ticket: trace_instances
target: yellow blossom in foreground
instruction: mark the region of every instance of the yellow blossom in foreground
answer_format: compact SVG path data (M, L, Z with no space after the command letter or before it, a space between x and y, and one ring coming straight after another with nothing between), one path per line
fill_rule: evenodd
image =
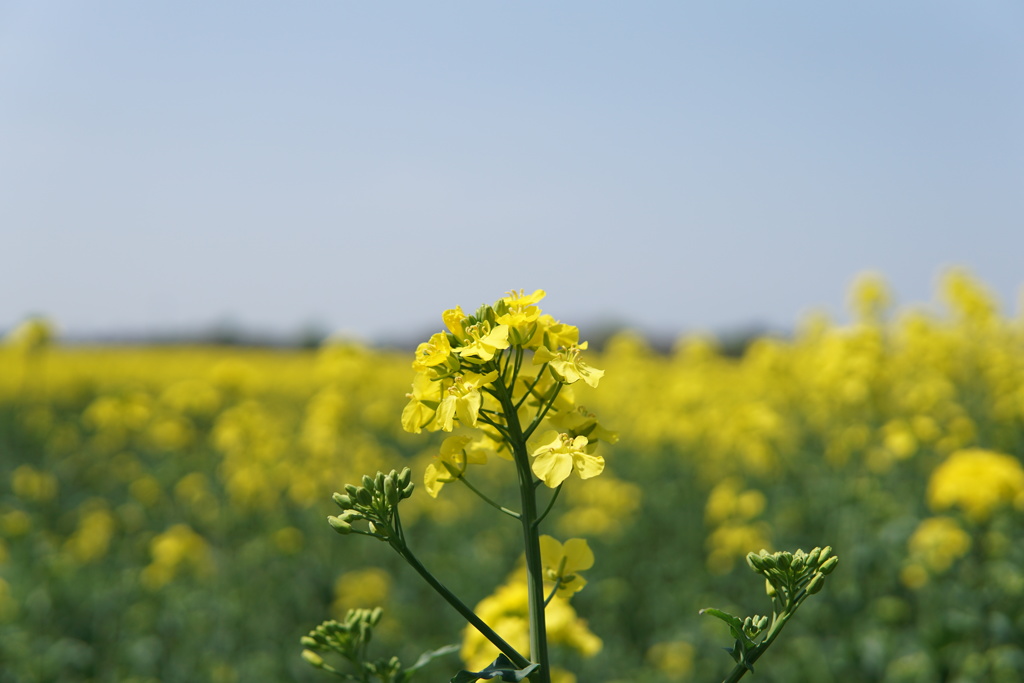
M546 291L538 289L529 295L524 295L522 290L509 292L507 296L500 300L499 305L505 312L497 316L496 321L500 324L516 327L522 326L534 322L539 318L541 311L535 304L546 296Z
M405 394L410 400L403 410L401 418L401 423L405 432L420 433L422 429L429 426L435 419L438 407L442 399L443 388L441 382L434 381L425 373L417 373L414 378L411 393Z
M475 357L481 361L490 361L498 351L508 348L509 344L508 337L510 328L506 325L498 325L492 328L488 322L484 321L466 328L467 339L461 347L457 348L454 352L465 358Z
M583 436L572 438L566 434L551 430L541 436L539 440L541 445L533 451L532 471L550 488L556 488L575 470L583 480L599 475L604 469L604 459L600 456L593 455L585 451L589 440Z
M445 394L437 409L437 417L443 431L452 431L456 416L464 426L472 427L476 425L483 399L480 388L494 381L498 376L498 372L494 371L485 375L468 374L456 376L451 385L447 387Z
M928 484L927 496L930 507L936 511L957 507L963 510L968 517L976 522L987 521L998 506L1009 503L1024 508L1024 471L1019 460L1012 456L982 449L964 449L953 453L933 471Z
M481 464L486 462L486 456L482 450L467 448L473 440L471 436L459 435L447 437L442 443L439 455L427 466L424 478L424 485L427 492L430 496L436 498L444 484L456 481L461 477L470 463Z
M561 349L556 353L544 346L539 347L534 355L533 364L537 365L545 363L567 384L572 384L582 379L585 383L594 388L598 387L598 382L604 376L604 371L589 366L581 357L581 351L587 349L587 341L580 344Z
M535 346L542 345L548 349L555 350L561 348L570 348L579 344L579 331L577 327L559 322L549 315L545 314L538 318L538 329L530 345Z
M466 333L464 329L463 322L467 317L460 306L455 307L457 308L445 310L442 315L442 319L449 331L460 341L466 339Z
M582 589L587 582L578 572L590 569L594 563L594 554L584 538L573 538L561 543L549 535L543 535L539 538L542 561L546 580L557 585L557 595L567 598Z
M431 336L428 341L418 345L412 367L419 372L425 372L436 366L446 364L451 355L452 351L447 334L439 332Z
M517 650L525 656L529 657L529 644L528 597L524 570L515 572L493 593L475 606L474 612ZM548 640L551 645L564 645L588 658L601 650L603 643L587 626L586 622L579 617L567 600L556 596L545 608ZM491 663L498 654L497 649L470 625L464 632L464 638L460 654L467 669L476 672Z

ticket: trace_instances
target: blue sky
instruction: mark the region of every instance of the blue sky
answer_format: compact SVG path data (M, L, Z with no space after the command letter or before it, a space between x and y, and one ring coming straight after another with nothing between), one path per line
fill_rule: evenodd
M1 330L36 312L48 315L69 335L197 330L227 321L249 330L286 334L311 323L368 339L399 337L437 328L443 308L489 303L511 288L547 289L546 311L567 322L584 325L616 321L654 332L730 331L754 324L789 329L809 310L823 309L841 318L847 287L859 271L881 271L904 303L930 300L942 268L966 265L1013 311L1024 274L1024 8L1018 0L972 2L516 2L145 2L0 0L0 138Z

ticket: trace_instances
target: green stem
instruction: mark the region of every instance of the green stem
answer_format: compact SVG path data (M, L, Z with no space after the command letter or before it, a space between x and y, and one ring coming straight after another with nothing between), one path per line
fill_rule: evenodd
M517 667L522 668L529 666L530 661L521 654L485 623L477 615L446 587L442 584L423 566L406 545L391 543L392 546L415 571L465 619L514 663Z
M469 482L467 478L464 475L459 477L459 480L467 486L472 491L485 502L499 511L516 519L521 519L520 513L518 513L501 505L494 501L481 491Z
M536 386L540 381L549 364L544 363L538 371L537 375L527 388L523 395L515 405L517 411L527 399L532 395L542 401L542 397L537 394L534 390Z
M747 659L747 663L751 666L759 659L778 636L784 626L795 611L791 611L785 611L772 625L767 636L756 647ZM723 683L735 683L741 679L748 671L747 666L739 662L730 673L728 677L723 680Z
M529 438L539 425L550 409L553 405L562 387L562 383L558 381L555 385L550 397L546 402L523 434L523 439L524 443Z
M544 511L539 516L534 525L538 526L546 517L553 507L562 489L563 484L559 484L556 488Z
M543 569L540 552L535 481L530 465L526 444L528 434L524 434L509 391L501 381L496 382L498 398L505 413L508 432L519 479L521 506L520 520L522 524L525 550L529 607L530 639L530 655L540 665L531 679L539 683L550 683L550 672L545 613L545 600L543 580Z

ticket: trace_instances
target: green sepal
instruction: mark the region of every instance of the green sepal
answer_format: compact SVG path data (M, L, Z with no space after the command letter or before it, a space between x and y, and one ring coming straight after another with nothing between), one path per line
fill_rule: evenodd
M514 664L505 654L500 654L495 661L479 672L472 672L464 670L458 672L454 677L450 679L450 683L470 683L482 679L498 679L508 682L518 682L523 680L533 672L540 664L533 663L523 669L516 669Z

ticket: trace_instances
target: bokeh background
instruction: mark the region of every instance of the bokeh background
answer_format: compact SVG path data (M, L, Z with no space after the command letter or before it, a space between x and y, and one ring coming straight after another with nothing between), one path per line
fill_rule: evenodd
M548 532L588 538L599 559L557 634L556 662L582 681L711 681L729 670L725 627L696 613L709 605L747 614L769 610L760 581L742 562L746 551L834 545L842 563L756 669L764 681L1020 681L1024 675L1024 322L1018 302L1024 241L1024 7L1015 2L806 3L306 3L0 2L0 332L0 682L325 681L299 658L299 637L322 620L378 603L387 609L375 644L411 663L421 651L461 640L460 623L385 547L330 532L331 493L367 473L410 465L417 481L438 450L439 434L405 434L398 422L412 378L410 348L441 327L441 310L493 301L511 288L545 288L544 311L579 328L605 378L580 398L619 434L601 478L568 484ZM486 598L516 566L518 533L488 515L467 492L449 485L436 501L418 492L402 510L419 555L472 605ZM480 469L478 484L506 496L510 473L500 461ZM460 664L452 655L422 677L445 681ZM516 605L491 605L496 617L514 618Z

